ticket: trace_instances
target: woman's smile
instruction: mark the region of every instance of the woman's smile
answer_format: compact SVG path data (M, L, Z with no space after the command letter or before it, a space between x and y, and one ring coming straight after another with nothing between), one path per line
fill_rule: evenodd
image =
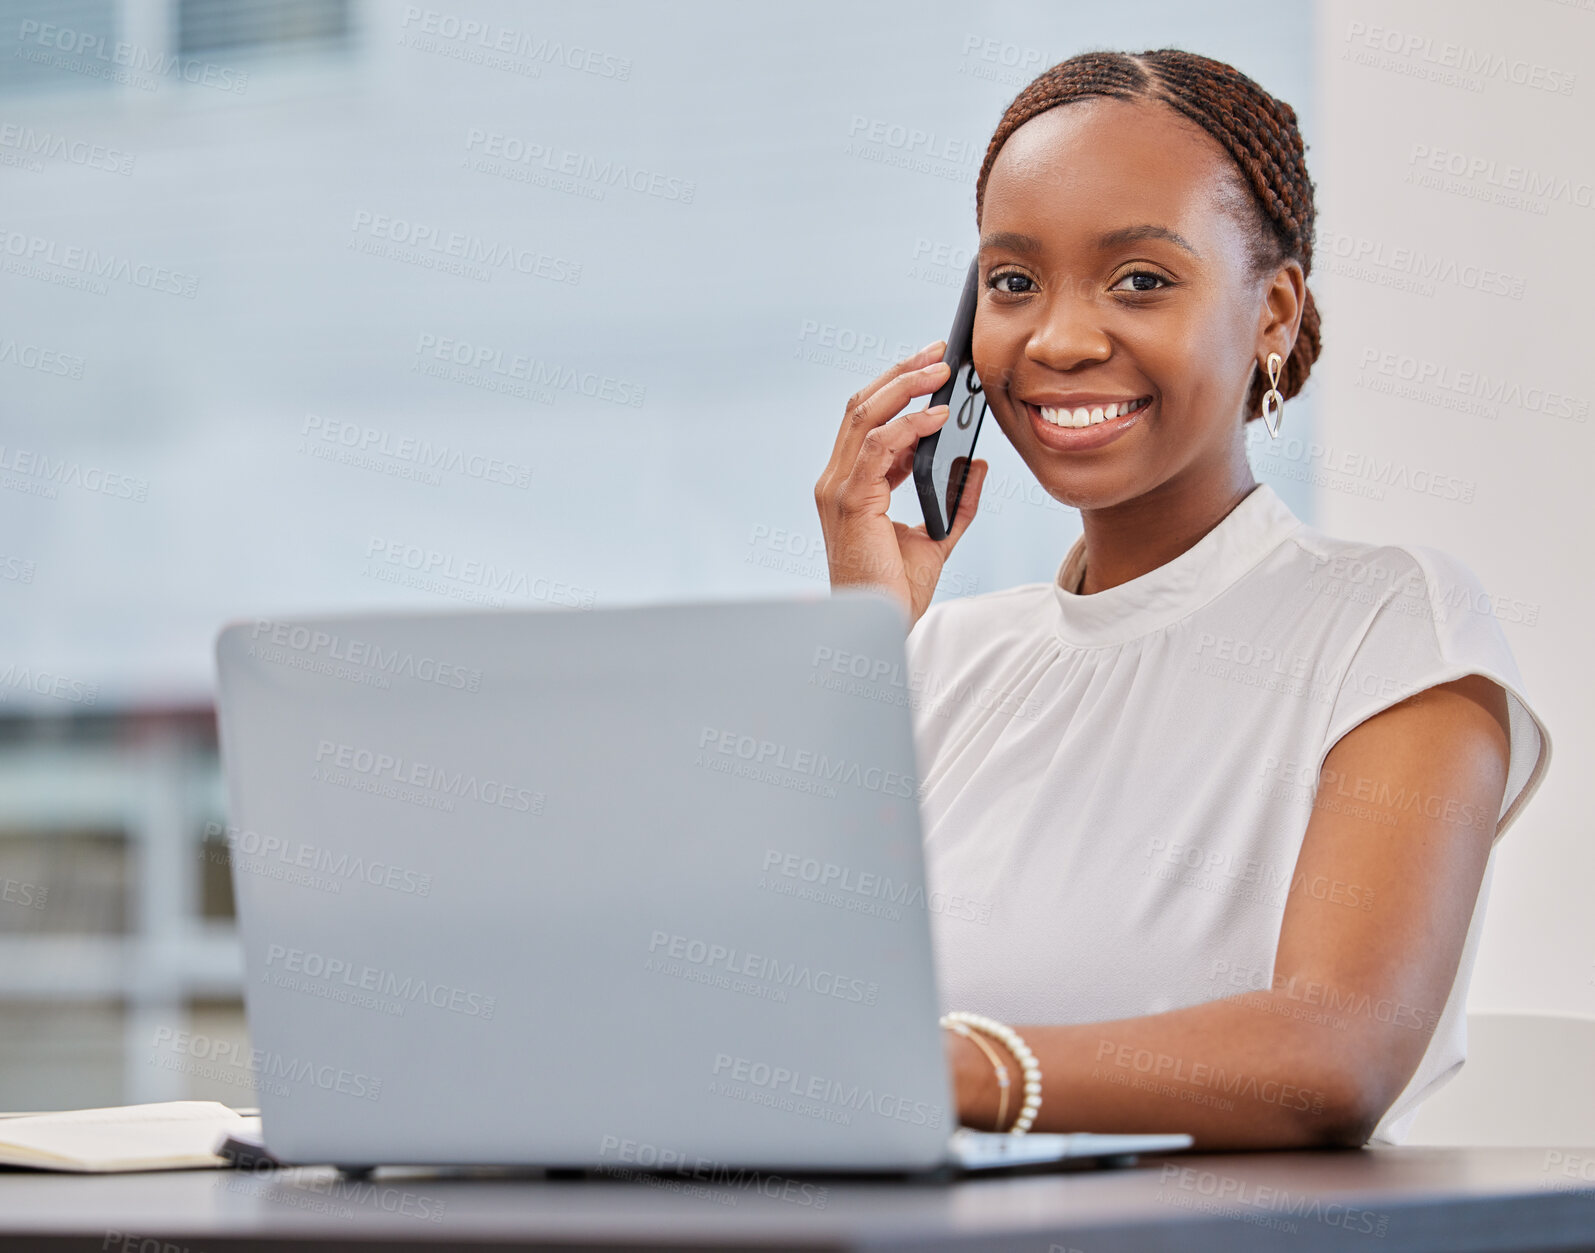
M1024 402L1038 409L1042 418L1055 425L1067 427L1083 427L1109 421L1142 408L1151 401L1150 395L1136 398L1103 402L1099 398L1067 397L1059 399L1028 398Z
M1107 403L1042 405L1014 398L1015 402L1027 416L1036 438L1043 446L1060 451L1075 452L1098 448L1114 441L1138 424L1153 404L1150 395L1132 399Z

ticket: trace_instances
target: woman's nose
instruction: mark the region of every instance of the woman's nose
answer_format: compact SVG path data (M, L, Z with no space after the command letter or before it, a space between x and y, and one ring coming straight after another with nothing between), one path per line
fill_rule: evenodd
M1106 361L1112 350L1111 341L1102 324L1101 311L1091 291L1076 290L1077 284L1054 291L1040 308L1037 322L1032 328L1025 347L1026 356L1038 364L1060 372L1068 371L1086 363Z

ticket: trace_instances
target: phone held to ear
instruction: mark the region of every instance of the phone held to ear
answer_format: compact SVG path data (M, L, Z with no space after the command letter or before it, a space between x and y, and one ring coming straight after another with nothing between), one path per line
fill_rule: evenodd
M914 476L929 538L940 541L950 532L962 494L975 443L987 407L983 390L972 364L972 335L979 290L978 259L971 262L943 359L950 367L949 379L931 396L928 407L948 404L950 414L940 429L917 441L914 459Z

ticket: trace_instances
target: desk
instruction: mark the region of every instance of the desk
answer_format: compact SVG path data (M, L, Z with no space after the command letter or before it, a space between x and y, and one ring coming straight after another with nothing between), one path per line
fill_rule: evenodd
M460 1248L539 1249L979 1250L994 1253L1106 1253L1113 1250L1309 1250L1355 1248L1374 1251L1595 1249L1595 1183L1579 1176L1595 1170L1594 1150L1389 1148L1339 1152L1171 1156L1112 1171L988 1178L945 1184L802 1179L707 1185L653 1175L634 1180L463 1179L389 1170L364 1183L343 1180L329 1170L176 1172L101 1177L0 1173L0 1248L188 1253L399 1247L416 1251Z

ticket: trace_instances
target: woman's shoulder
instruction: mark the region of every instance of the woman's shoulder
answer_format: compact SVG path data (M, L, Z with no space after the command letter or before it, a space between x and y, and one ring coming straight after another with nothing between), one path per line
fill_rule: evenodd
M1342 571L1354 568L1404 573L1438 566L1449 567L1471 573L1463 559L1443 550L1406 542L1382 542L1336 536L1304 523L1292 533L1291 538L1304 557L1316 566L1333 566Z
M1359 603L1369 608L1394 605L1407 616L1440 625L1462 616L1534 623L1539 607L1488 593L1480 577L1466 560L1448 550L1407 542L1378 542L1338 537L1304 525L1291 534L1294 563L1316 592ZM1420 605L1429 613L1413 612Z
M1360 722L1421 690L1475 673L1494 682L1506 693L1510 722L1510 756L1506 794L1496 832L1498 838L1537 788L1550 759L1550 735L1529 699L1503 624L1537 625L1539 604L1488 591L1469 563L1448 550L1410 543L1372 543L1340 539L1303 527L1294 536L1300 559L1311 564L1311 619L1340 657L1323 752Z

